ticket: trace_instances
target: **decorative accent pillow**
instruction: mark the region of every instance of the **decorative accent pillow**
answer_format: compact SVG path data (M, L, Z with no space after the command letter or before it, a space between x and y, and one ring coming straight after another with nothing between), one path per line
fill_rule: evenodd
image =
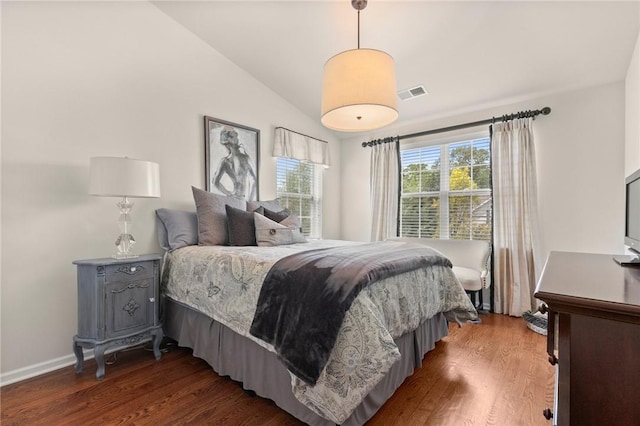
M286 209L281 211L275 212L265 207L264 209L263 207L264 215L264 216L278 223L282 222L285 219L290 216L290 212Z
M165 251L171 251L186 246L198 244L198 225L196 212L163 208L156 209L158 239L161 246Z
M245 199L236 197L219 195L196 188L192 186L193 195L196 206L198 229L198 245L227 245L229 241L227 223L227 218L225 206L229 205L235 208L246 210L246 203Z
M254 217L256 232L256 241L258 246L274 246L298 243L302 243L307 241L305 237L301 232L299 226L299 222L296 217L292 215L284 220L280 223L275 222L260 214L254 213Z
M280 199L275 199L271 200L259 201L247 201L247 211L253 211L259 207L263 207L272 211L278 212L286 209L281 206Z
M256 246L256 231L254 219L254 212L260 214L264 213L263 207L260 207L253 212L251 212L226 205L225 207L226 211L229 240L229 246Z
M279 222L282 225L286 226L290 228L295 228L299 230L300 234L304 237L301 227L300 220L297 215L291 214L286 217L286 218ZM306 243L306 238L305 241Z
M279 223L280 224L292 229L293 236L296 243L303 243L307 242L307 240L303 233L301 225L300 220L297 215L291 214Z

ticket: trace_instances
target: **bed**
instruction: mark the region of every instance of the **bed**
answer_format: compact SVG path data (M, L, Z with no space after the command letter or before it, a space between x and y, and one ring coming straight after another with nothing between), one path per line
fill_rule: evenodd
M380 279L363 288L355 298L347 311L327 362L314 385L302 380L286 368L273 345L250 334L264 281L273 265L282 259L304 252L344 247L363 248L363 243L332 240L313 240L308 242L269 247L200 246L188 245L165 253L162 278L163 324L165 335L177 341L178 345L193 348L193 355L207 361L217 373L242 383L244 388L272 401L298 419L310 425L362 425L374 414L413 371L421 366L425 354L448 333L448 322L454 321L460 324L478 318L475 309L449 266L441 265L426 266ZM402 242L387 242L386 244L407 244Z

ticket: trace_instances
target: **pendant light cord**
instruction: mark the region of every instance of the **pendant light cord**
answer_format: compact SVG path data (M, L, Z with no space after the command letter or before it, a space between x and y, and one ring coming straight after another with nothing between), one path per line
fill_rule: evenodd
M358 32L357 41L357 48L360 49L360 10L357 10L358 19L357 26L357 34Z

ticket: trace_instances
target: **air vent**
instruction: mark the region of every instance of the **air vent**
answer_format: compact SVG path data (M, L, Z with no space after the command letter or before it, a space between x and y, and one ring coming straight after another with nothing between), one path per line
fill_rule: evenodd
M406 100L428 94L428 93L423 85L420 85L415 87L404 90L398 92L398 95L401 100Z

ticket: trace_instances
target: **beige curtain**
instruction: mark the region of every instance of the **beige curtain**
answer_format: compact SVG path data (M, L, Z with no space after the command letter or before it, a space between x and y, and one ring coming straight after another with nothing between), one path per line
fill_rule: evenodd
M494 308L496 312L520 317L524 312L535 308L535 304L533 294L537 280L536 266L539 259L536 253L538 230L535 154L532 128L533 118L523 118L493 125L491 138L494 229Z
M303 161L321 165L326 167L330 167L329 144L325 141L309 136L281 127L277 127L275 131L272 155L274 157L294 158Z
M399 194L399 164L398 141L374 145L371 149L371 172L370 176L372 219L371 241L381 241L391 237L397 236L397 229Z

